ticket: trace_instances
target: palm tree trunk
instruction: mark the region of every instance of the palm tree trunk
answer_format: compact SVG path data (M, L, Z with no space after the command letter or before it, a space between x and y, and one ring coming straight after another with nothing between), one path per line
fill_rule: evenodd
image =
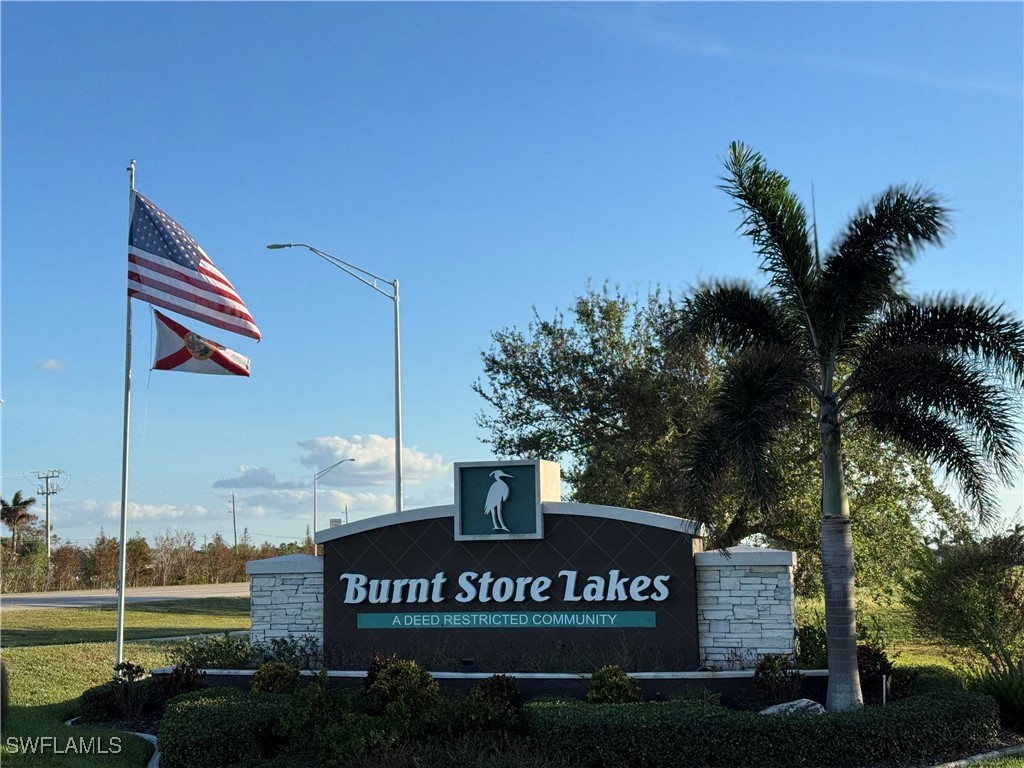
M821 551L825 600L825 614L829 675L826 709L833 712L855 710L863 706L858 670L855 595L855 564L848 503L843 471L840 434L834 401L821 404L820 419L823 469Z

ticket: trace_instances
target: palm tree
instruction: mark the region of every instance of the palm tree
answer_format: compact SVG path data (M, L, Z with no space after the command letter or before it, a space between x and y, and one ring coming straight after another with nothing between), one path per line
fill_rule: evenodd
M16 554L19 537L19 527L32 522L38 517L29 511L36 502L35 497L24 498L20 490L15 492L10 502L0 498L0 520L12 530L11 547L12 554Z
M1019 465L1019 408L1024 380L1024 325L998 306L950 297L913 300L902 290L902 270L925 245L939 245L948 228L949 213L934 194L920 187L892 187L855 215L822 260L818 253L816 232L812 240L804 209L781 174L767 168L762 156L737 141L730 145L722 188L735 200L743 216L742 231L753 243L769 282L762 290L740 281L711 283L691 296L670 325L669 343L677 347L698 342L718 344L727 354L721 382L685 456L683 497L688 513L709 521L716 491L731 479L740 481L750 500L769 510L778 498L781 482L776 444L786 428L799 419L815 419L821 437L821 545L829 665L828 710L841 712L863 706L857 670L854 565L849 506L845 487L841 436L844 430L861 429L928 459L955 477L972 509L983 523L995 512L995 480L1009 481Z

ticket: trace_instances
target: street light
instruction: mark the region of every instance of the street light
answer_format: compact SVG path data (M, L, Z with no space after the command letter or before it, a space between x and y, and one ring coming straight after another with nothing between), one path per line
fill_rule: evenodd
M397 280L389 281L370 272L304 243L276 243L267 245L267 249L280 249L298 247L307 249L392 301L394 305L394 360L395 382L395 495L396 512L401 512L403 503L401 384L399 302L399 284ZM382 288L381 283L391 288L390 292Z
M340 461L314 474L313 485L313 534L315 538L318 523L317 508L317 486L319 478L325 475L330 471L342 464L348 462L354 462L355 458L349 458Z

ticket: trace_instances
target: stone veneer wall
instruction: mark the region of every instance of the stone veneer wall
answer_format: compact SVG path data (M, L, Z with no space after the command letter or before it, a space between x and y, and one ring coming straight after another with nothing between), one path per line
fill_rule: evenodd
M762 654L793 654L795 650L795 626L793 573L796 563L796 553L752 547L732 547L727 554L716 551L695 554L697 589L698 637L702 666L717 669L738 669L753 668Z
M249 562L246 565L246 572L250 577L251 613L250 639L255 642L268 640L273 637L312 635L322 644L323 640L323 558L310 555L290 555Z
M735 547L728 550L728 555L715 551L695 554L699 645L702 666L717 669L753 668L762 654L791 654L795 652L793 572L796 562L796 553L752 547ZM251 638L254 642L289 635L312 635L323 643L323 558L306 555L290 555L249 562L245 568L251 579Z

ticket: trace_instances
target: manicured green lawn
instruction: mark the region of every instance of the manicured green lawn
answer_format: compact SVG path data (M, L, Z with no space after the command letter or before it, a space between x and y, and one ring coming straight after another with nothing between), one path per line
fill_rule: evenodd
M250 625L250 602L248 597L206 598L134 604L125 607L125 636L128 640L241 630L247 630ZM107 642L116 634L116 610L114 605L100 608L80 608L10 611L0 613L0 644L4 648L89 642Z
M1001 758L988 761L984 761L974 764L980 768L1024 768L1024 754L1021 754L1013 756Z
M71 766L145 766L152 748L140 739L119 732L82 728L67 729L62 722L75 715L76 700L83 691L110 679L113 674L114 642L14 648L4 649L2 655L9 677L11 711L0 726L0 753L3 765L42 767ZM149 669L170 664L169 644L128 643L125 647L125 659ZM67 748L69 736L81 744L80 737L92 747L93 754L77 754ZM39 742L36 738L51 737L53 742ZM120 739L115 755L113 737ZM101 748L109 754L97 754ZM29 752L35 744L36 754Z
M0 615L0 647L9 676L11 711L0 726L0 761L3 765L40 767L75 766L145 766L152 749L146 741L118 732L79 727L68 728L62 723L75 715L77 699L84 690L109 680L113 676L116 609L106 608L5 611ZM125 618L127 640L249 629L249 598L205 598L128 605ZM149 669L170 664L170 644L126 642L124 659ZM92 754L81 754L88 747Z

